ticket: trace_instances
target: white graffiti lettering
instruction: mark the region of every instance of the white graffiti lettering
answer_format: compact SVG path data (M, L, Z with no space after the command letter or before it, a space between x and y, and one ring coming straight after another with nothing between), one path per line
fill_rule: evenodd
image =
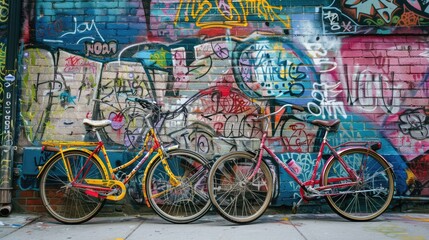
M333 98L341 92L341 90L337 90L340 84L338 83L334 85L328 85L324 83L321 84L315 83L313 85L314 90L312 92L312 96L318 103L313 102L309 102L307 105L311 114L315 116L322 116L323 119L327 118L327 116L337 119L338 117L337 112L344 118L348 118L344 107L344 103L339 101L333 100L329 100L329 98Z

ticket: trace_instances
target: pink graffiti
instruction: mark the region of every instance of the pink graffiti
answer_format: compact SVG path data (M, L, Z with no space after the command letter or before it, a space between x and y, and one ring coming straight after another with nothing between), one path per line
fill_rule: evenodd
M97 72L97 68L94 62L91 62L87 59L77 56L72 56L67 58L66 57L64 72L71 73L81 73L83 69L89 70L89 73L95 74Z
M173 71L173 74L175 79L174 84L174 88L179 89L186 89L188 85L189 80L188 71L189 71L187 66L186 65L186 52L184 48L180 48L176 49L173 49L172 52Z
M111 126L113 130L118 130L122 128L125 124L125 118L123 114L119 113L110 112L108 119L112 121L112 122Z
M236 90L232 90L230 86L226 85L211 88L201 91L201 94L206 95L206 97L202 97L201 100L203 104L203 110L204 114L214 114L218 113L229 114L236 114L243 113L253 108L253 104L249 100L243 96L243 94Z
M413 99L416 87L422 84L427 70L428 58L424 56L425 50L429 45L424 41L409 42L405 37L387 37L385 38L364 36L365 38L355 37L344 39L341 50L342 61L344 67L340 71L344 73L340 73L342 85L348 91L343 91L344 96L350 106L356 111L363 113L371 112L373 116L379 115L394 114L400 112L400 106L408 105L412 106L416 104ZM401 92L407 92L410 94L401 94Z
M406 149L402 146L415 146L419 140L399 131L389 131L393 129L397 129L401 114L405 111L404 106L424 107L428 105L428 93L425 89L429 60L425 49L429 49L428 41L410 41L405 37L401 36L387 37L353 37L344 39L341 50L343 66L337 68L344 91L339 96L347 102L348 111L362 114L379 126L386 137L391 139L392 143L397 149L401 149L401 153L406 159L410 160L423 153L409 149Z

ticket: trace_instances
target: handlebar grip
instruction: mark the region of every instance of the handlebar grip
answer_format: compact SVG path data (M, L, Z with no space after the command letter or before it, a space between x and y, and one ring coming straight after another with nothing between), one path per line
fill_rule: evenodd
M133 102L137 102L141 104L152 104L151 102L145 99L136 97L127 97L127 100L129 100Z
M155 101L152 101L150 100L137 97L127 97L127 100L135 102L138 102L142 107L152 109L158 109L159 107Z

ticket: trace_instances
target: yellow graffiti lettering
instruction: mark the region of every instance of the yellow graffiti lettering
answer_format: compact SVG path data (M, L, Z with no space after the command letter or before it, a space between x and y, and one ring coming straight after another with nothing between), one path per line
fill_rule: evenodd
M4 72L5 65L6 61L6 48L7 48L5 44L4 43L0 43L0 71L3 72Z
M276 13L282 10L282 6L273 6L266 0L248 0L233 3L233 0L217 0L215 4L208 0L181 0L175 18L175 24L178 24L180 18L183 14L185 22L195 20L196 27L205 28L219 27L226 28L231 28L235 26L247 26L248 24L247 17L250 15L254 16L255 15L264 20L269 21L280 21L286 28L290 29L291 23L288 15L285 20ZM207 13L213 14L212 11L216 11L224 20L208 21L204 20Z
M163 49L162 49L150 55L150 60L156 62L157 65L161 67L166 67L167 65L167 58L166 60L167 51Z

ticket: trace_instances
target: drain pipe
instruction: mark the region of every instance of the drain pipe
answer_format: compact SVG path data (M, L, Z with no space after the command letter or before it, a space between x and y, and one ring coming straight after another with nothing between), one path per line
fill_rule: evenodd
M0 172L1 176L0 181L0 203L2 204L0 208L0 217L4 217L9 215L11 211L12 207L11 203L12 201L12 178L13 152L13 147L10 145L2 145L1 148L1 165ZM6 143L9 144L11 143Z
M22 1L7 1L9 2L7 30L7 39L5 43L6 45L7 43L5 65L5 74L1 76L3 85L2 114L1 130L0 167L0 216L8 216L12 210L12 194L13 186L12 182L13 164L13 154L16 148L15 144L17 133L17 124L16 117L18 105L17 102L17 97L18 85L14 78L17 74L17 59L20 39L20 35L22 27L20 18L22 9L21 5Z

